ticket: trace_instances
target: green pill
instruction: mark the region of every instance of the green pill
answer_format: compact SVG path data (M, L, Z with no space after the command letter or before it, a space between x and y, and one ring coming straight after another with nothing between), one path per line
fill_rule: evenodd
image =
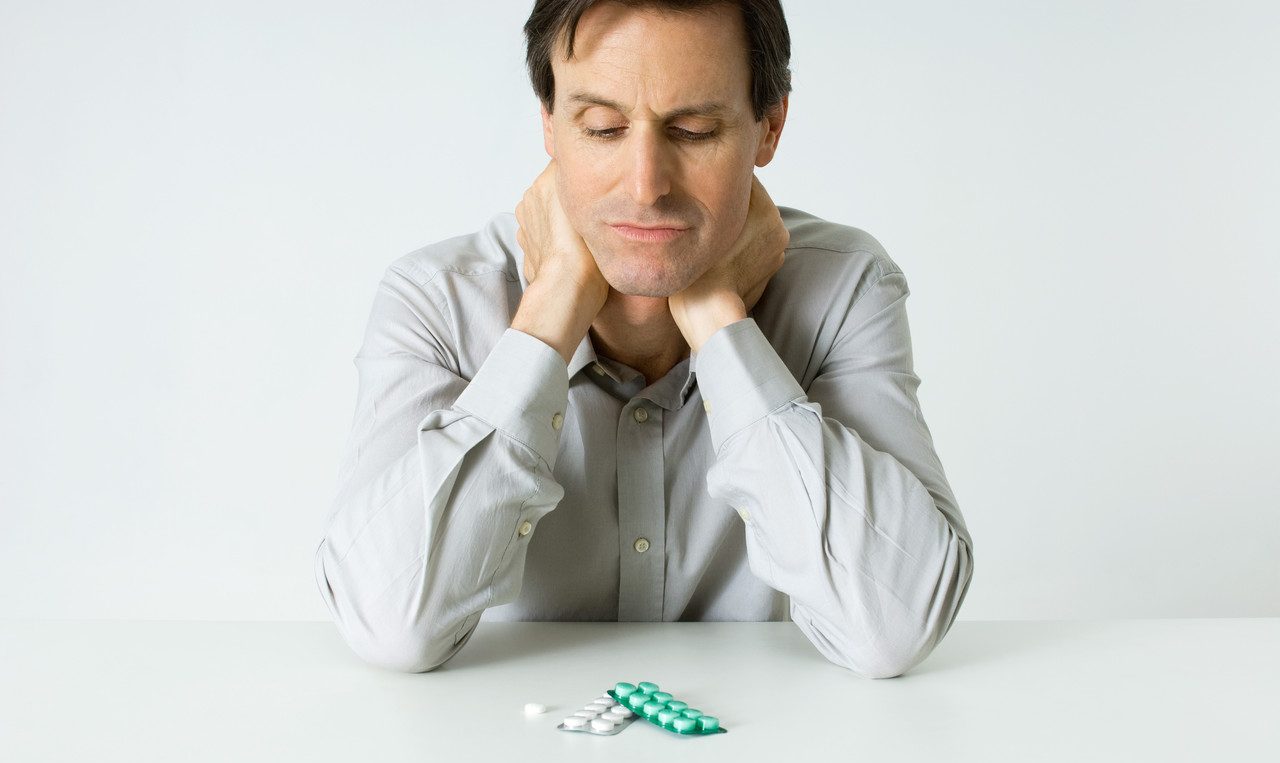
M669 724L680 715L677 711L668 708L660 710L657 714L658 722L665 726Z
M633 710L639 711L645 703L650 702L651 695L637 690L626 698L627 705Z
M696 731L697 721L694 719L686 717L677 717L671 722L674 729L680 733L692 733Z
M675 700L667 701L667 707L678 712L682 712L689 706L686 702Z
M648 694L651 694L658 691L659 687L656 683L648 682L640 682L638 685L638 689Z
M644 704L642 710L644 715L648 718L652 718L665 708L665 703L654 701L649 701Z
M666 703L673 699L673 695L667 692L657 691L652 694L654 701Z
M683 711L683 716L692 719L697 719L703 715L702 711L696 709L690 708Z
M622 682L616 684L614 691L616 698L620 700L625 698L636 692L637 688L634 684Z
M702 715L697 720L697 722L701 731L716 731L719 727L719 719L711 716Z

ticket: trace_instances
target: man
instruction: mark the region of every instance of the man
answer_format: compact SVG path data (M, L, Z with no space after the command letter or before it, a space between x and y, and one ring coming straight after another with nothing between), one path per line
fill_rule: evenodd
M525 28L530 75L540 100L548 164L512 214L498 215L480 232L427 246L394 261L382 278L357 363L360 387L354 424L328 529L316 553L316 581L343 638L363 660L402 671L431 671L464 647L480 620L792 620L826 658L864 677L898 676L927 656L951 627L972 577L972 544L917 402L902 272L870 234L775 205L752 173L777 151L788 107L790 40L778 1L621 3L592 0L538 0Z

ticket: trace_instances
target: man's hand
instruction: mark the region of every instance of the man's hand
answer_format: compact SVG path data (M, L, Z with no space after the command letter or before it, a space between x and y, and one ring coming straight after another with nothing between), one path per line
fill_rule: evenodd
M556 167L553 159L524 194L515 211L518 224L517 241L524 253L523 266L529 284L510 327L536 337L557 350L567 363L607 299L610 288L585 242L572 226L559 200L556 188Z
M668 304L673 317L693 352L697 352L709 337L724 326L747 317L748 312L758 301L769 281L782 267L789 234L775 205L758 179L753 176L747 219L741 234L725 256L719 260L692 284L669 298Z

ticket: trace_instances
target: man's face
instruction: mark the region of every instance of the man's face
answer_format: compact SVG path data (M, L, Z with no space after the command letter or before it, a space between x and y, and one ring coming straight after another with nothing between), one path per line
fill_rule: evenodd
M557 165L557 192L573 226L585 240L606 280L621 294L665 298L688 286L730 250L745 223L754 167L770 162L785 115L785 105L757 123L752 108L746 31L738 8L723 4L688 14L602 3L586 11L576 28L574 60L564 60L562 45L552 62L555 86L553 115L543 110L545 146Z

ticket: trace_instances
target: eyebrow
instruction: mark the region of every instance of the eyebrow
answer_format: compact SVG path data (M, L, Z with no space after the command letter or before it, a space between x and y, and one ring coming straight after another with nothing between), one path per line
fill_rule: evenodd
M706 116L710 117L721 116L731 111L726 105L718 102L704 102L704 103L681 107L659 117L664 120L668 120L686 116ZM626 113L626 109L618 102L584 91L575 91L568 96L569 103L582 103L607 107L622 113Z

